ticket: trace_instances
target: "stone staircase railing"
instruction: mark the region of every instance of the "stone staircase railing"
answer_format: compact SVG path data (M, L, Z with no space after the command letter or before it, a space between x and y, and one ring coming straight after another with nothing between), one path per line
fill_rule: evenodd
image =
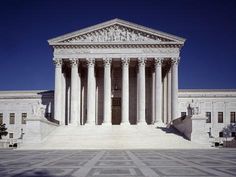
M205 129L206 117L199 115L194 115L192 116L185 116L174 119L171 123L171 125L175 127L179 132L183 133L185 137L191 141L202 144L209 144L209 136L208 132L204 131L207 129Z

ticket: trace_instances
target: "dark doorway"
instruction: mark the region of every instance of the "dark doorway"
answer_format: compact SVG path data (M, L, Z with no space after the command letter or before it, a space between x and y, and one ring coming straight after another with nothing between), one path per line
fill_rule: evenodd
M121 122L121 98L119 97L116 97L112 98L112 124L115 125L119 125Z

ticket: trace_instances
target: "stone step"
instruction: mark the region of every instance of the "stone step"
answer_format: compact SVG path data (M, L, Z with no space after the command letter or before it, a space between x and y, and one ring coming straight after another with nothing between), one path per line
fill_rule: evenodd
M187 140L181 136L177 134L175 134L175 130L171 131L171 129L165 129L165 127L160 127L158 128L153 125L144 125L140 126L135 125L129 126L131 125L121 126L117 125L107 126L79 126L75 127L71 126L60 126L47 137L42 143L38 144L31 144L23 145L20 149L174 149L181 149L204 148L209 148L205 145L200 145Z

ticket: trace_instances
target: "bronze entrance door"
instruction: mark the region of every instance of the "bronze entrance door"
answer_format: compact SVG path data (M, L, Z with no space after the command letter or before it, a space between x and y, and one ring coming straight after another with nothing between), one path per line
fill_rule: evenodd
M112 98L112 124L115 125L119 125L121 122L121 98L119 97L116 97Z

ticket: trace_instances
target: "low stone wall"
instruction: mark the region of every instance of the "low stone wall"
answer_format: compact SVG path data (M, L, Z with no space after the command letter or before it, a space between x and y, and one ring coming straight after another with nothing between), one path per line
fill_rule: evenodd
M58 124L51 122L44 118L33 118L31 119L27 119L26 122L26 130L25 135L23 141L24 145L26 143L39 143L43 141L55 128L59 126Z
M0 148L9 148L10 142L8 139L4 139L0 140Z
M180 132L184 134L186 138L194 142L204 144L208 144L209 142L209 134L205 130L206 117L197 115L192 115L194 116L187 116L181 117L172 121L172 125Z

